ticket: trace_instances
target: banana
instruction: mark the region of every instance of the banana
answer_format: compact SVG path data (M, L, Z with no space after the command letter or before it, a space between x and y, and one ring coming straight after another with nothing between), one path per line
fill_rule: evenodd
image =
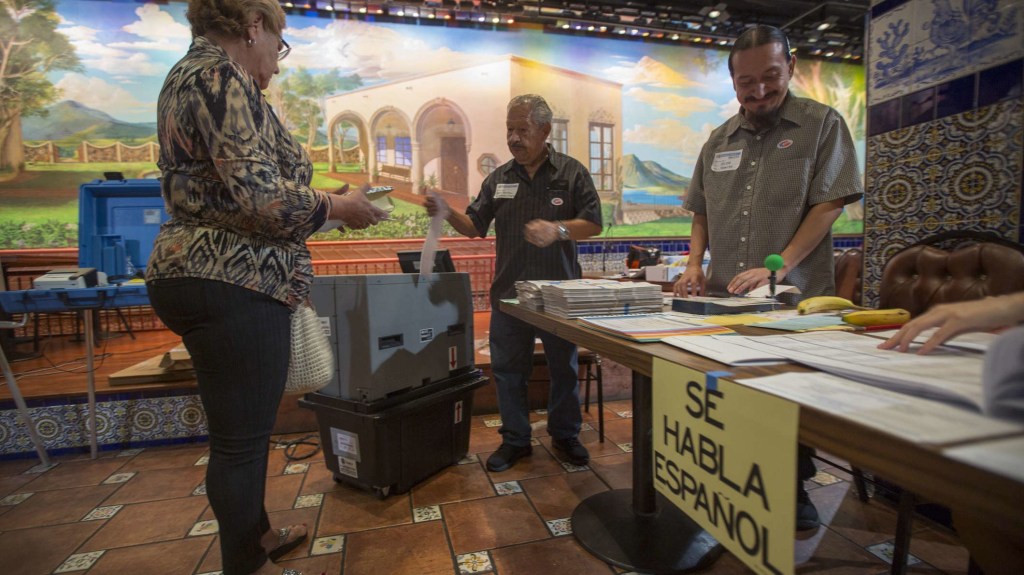
M849 300L841 297L833 296L817 296L805 299L799 302L797 308L800 315L804 314L851 309L863 310L864 308L855 304Z
M891 309L863 310L850 312L842 315L842 320L846 323L863 327L885 325L892 325L896 326L901 325L910 320L911 314L906 310L899 308L889 308Z

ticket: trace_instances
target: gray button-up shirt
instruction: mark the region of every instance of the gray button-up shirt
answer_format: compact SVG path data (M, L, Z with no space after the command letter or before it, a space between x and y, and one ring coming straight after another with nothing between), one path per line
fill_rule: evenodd
M712 132L697 161L685 204L687 210L707 216L711 257L707 288L709 292L724 292L733 277L748 269L763 267L765 256L781 252L789 244L812 205L843 198L846 204L861 200L863 186L850 133L845 121L834 109L812 100L795 97L790 93L783 104L778 125L759 132L739 113ZM796 285L806 297L835 293L832 236L829 232L803 261L788 273L782 283Z
M492 221L495 225L496 245L496 270L490 293L492 306L496 307L499 299L515 297L515 282L521 280L560 280L581 278L581 268L577 259L577 243L573 241L557 241L542 249L525 241L523 228L530 220L539 219L553 221L583 219L601 225L601 205L591 175L579 161L554 150L548 145L549 156L531 179L523 167L513 160L499 167L486 178L481 187L480 195L465 210L480 235L486 235Z

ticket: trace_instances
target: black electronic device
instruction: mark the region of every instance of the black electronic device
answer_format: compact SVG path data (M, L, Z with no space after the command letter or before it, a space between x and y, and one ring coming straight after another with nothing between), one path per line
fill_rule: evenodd
M635 269L658 264L660 258L661 252L660 248L635 245L630 245L627 257L627 269Z
M420 273L420 269L421 251L399 251L397 254L400 266L403 273ZM445 250L437 250L435 254L433 272L436 273L455 272L456 270L449 251Z

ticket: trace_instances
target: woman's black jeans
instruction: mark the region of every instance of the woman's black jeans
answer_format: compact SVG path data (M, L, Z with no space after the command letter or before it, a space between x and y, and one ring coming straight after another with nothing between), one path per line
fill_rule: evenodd
M155 280L147 284L151 304L163 323L181 337L191 356L209 428L210 456L206 480L207 495L219 525L219 536L224 575L241 575L255 572L268 558L259 540L271 527L264 506L269 441L286 381L290 352L290 309L282 303L264 294L224 282L194 278Z

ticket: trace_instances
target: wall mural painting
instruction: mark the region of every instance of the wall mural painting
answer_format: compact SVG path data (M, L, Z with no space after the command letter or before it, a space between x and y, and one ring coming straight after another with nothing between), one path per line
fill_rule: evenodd
M677 237L690 235L690 215L681 208L696 158L710 131L738 110L723 52L710 45L676 45L552 34L528 27L502 31L337 19L291 14L284 36L293 49L266 94L278 113L309 150L317 168L313 186L326 189L369 181L394 186L395 219L360 233L365 237L423 237L429 223L419 203L425 191L436 190L460 208L470 202L487 173L511 158L504 141L505 105L512 94L534 92L546 96L555 113L551 144L589 166L604 204L607 237ZM0 16L0 40L10 55L0 76L0 248L77 246L78 185L117 171L128 177L157 177L156 101L165 73L186 51L191 40L183 3L127 3L79 0L15 0ZM793 91L836 106L851 125L863 167L865 90L863 67L799 59ZM863 233L861 204L854 204L836 222L836 233ZM336 231L321 239L337 239Z

